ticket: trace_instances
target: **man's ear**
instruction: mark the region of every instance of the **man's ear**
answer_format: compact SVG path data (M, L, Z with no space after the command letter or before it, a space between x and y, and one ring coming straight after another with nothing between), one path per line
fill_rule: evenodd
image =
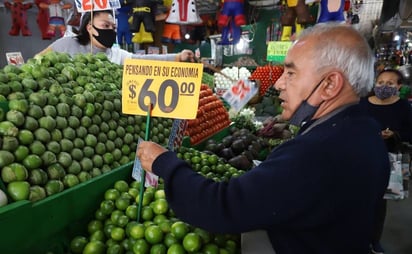
M345 80L342 73L338 72L339 71L336 71L329 73L327 77L325 78L324 83L322 86L322 91L321 95L322 99L327 100L329 100L335 97L340 93L343 88Z

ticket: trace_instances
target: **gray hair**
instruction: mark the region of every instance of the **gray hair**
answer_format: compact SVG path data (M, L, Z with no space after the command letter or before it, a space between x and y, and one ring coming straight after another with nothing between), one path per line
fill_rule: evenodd
M334 67L341 70L357 95L361 97L367 95L373 87L374 73L374 56L365 38L356 30L349 25L330 22L328 23L320 23L312 27L306 29L300 34L299 39L300 40L310 37L315 38L318 42L312 53L316 63L318 71L326 67Z

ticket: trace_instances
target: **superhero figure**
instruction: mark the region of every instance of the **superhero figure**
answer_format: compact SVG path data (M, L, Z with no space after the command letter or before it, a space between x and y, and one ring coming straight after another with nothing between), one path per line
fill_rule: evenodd
M118 42L121 46L122 48L127 50L129 51L133 51L132 34L131 30L130 32L129 22L128 22L132 8L130 5L126 5L122 7L117 9L117 13L116 17L117 21L117 36Z
M233 18L235 26L241 26L246 24L246 21L243 8L244 4L243 0L224 0L223 5L218 21L218 26L223 27L224 27L228 26L231 18Z
M35 0L35 3L38 8L38 11L36 21L38 25L40 31L41 31L43 41L44 40L50 40L52 37L47 33L49 20L49 14L47 10L43 8L40 7L40 4L43 3L48 3L48 0Z
M130 31L133 32L139 32L140 30L140 24L143 23L146 31L149 32L154 32L155 30L155 25L154 20L155 14L156 2L151 0L136 0L133 6L132 11L132 16L133 20L131 25L130 26Z
M318 22L319 23L331 21L344 22L345 20L344 14L343 14L345 6L345 0L321 0L320 3L320 12L317 23Z
M241 34L241 30L240 26L245 25L246 21L243 8L244 4L243 0L224 0L222 8L217 22L218 26L222 28L222 37L221 44L224 45L231 44L235 44L240 40Z
M281 40L286 41L291 40L292 31L292 27L295 26L295 34L299 34L303 29L303 25L304 25L312 21L312 19L310 15L308 6L306 5L305 0L286 0L287 6L286 10L284 14L281 18L282 30Z
M7 2L7 1L4 3L6 8L10 9L11 13L12 21L12 26L10 30L9 31L9 35L14 36L18 36L21 30L22 35L25 36L31 36L32 34L28 27L27 20L27 13L26 13L28 9L32 8L32 4L30 3L23 3L23 0L14 0L13 3Z

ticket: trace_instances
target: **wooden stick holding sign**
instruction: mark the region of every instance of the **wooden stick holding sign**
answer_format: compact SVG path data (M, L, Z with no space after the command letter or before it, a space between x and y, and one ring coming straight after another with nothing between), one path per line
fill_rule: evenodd
M139 200L138 209L137 220L139 223L141 214L143 200L143 196L145 184L145 180L146 176L145 170L142 169L141 172L140 186L139 195ZM151 102L148 106L148 108L146 120L145 139L145 141L148 141L150 136L150 124L152 107L153 107L152 103Z

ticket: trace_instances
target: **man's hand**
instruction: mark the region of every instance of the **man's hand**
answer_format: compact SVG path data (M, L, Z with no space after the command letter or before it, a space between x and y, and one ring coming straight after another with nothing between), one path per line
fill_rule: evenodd
M195 62L194 56L195 56L193 51L186 49L182 50L179 54L179 61L182 62Z
M148 141L144 141L140 143L139 143L138 147L137 152L136 154L140 161L143 169L149 172L152 172L152 165L155 159L161 154L167 151L165 148L153 142Z

